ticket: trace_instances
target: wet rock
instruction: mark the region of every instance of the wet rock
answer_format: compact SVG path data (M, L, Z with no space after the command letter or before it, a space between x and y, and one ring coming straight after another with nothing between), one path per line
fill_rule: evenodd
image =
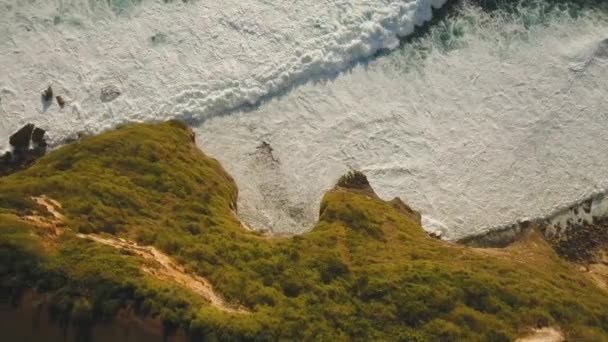
M549 239L550 244L554 247L558 255L570 261L581 263L591 262L595 253L608 247L608 219L604 218L598 218L595 223L586 223L570 227L570 229L565 230L560 234Z
M0 157L0 164L9 164L12 160L12 153L9 150Z
M32 124L27 124L9 137L9 143L13 148L13 152L7 152L0 156L0 177L8 175L26 168L31 165L34 161L42 156L46 153L47 144L44 138L45 132L43 129L37 128ZM31 144L34 147L30 148Z
M262 141L262 143L256 148L269 152L267 153L272 153L273 151L273 149L268 142L264 141Z
M31 139L35 146L40 147L47 147L47 144L44 137L46 131L40 128L36 127L33 131Z
M22 128L12 135L10 136L9 141L10 145L16 150L23 150L29 148L30 142L34 128L34 124L26 124Z
M44 102L50 102L53 98L53 91L51 86L50 86L44 91L43 91L41 95Z
M101 89L100 101L105 102L110 102L114 100L120 96L121 92L119 88L113 85L108 85Z
M441 240L442 239L441 234L442 233L430 232L427 234L432 238L439 240Z
M66 100L61 96L57 96L56 99L57 102L60 107L63 108L65 106L66 102Z
M274 150L268 142L264 141L262 141L262 143L255 148L263 155L268 156L269 156L272 161L272 162L277 163L280 161L273 155Z

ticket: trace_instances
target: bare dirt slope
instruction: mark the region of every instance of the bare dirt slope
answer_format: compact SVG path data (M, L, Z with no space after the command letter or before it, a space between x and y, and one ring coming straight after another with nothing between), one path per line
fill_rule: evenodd
M212 305L221 310L234 313L246 313L246 310L236 305L229 304L214 290L212 286L205 278L189 273L169 256L153 247L139 245L134 242L112 236L104 236L93 234L76 234L77 237L94 241L98 243L133 253L149 262L141 266L143 271L161 280L174 282L207 299ZM43 195L36 197L31 197L33 201L46 210L47 214L36 211L22 218L40 229L42 234L51 237L57 237L63 233L65 216L61 213L62 207L59 202Z
M205 278L195 275L187 273L184 268L176 263L172 258L153 247L147 246L142 246L127 240L110 236L104 236L93 234L77 234L78 238L89 239L98 243L134 253L146 260L153 262L153 266L146 265L142 266L143 271L157 278L168 281L172 281L191 290L197 294L208 299L212 305L224 311L236 313L246 313L247 311L240 307L227 303L219 294L214 291L212 286Z

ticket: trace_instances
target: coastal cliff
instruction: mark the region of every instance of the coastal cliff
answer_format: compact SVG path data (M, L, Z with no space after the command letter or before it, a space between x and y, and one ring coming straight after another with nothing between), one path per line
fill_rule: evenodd
M33 298L38 298L41 316L48 315L48 324L69 328L65 339L114 340L116 335L98 332L108 325L136 327L133 318L158 324L151 334L160 340L167 336L196 340L368 340L435 341L440 340L511 341L542 328L556 329L570 339L597 340L608 339L608 293L597 280L583 272L537 229L524 229L505 248L473 248L432 238L420 226L420 215L398 199L388 202L377 197L364 175L357 172L346 176L322 199L319 222L306 234L286 237L274 237L245 229L237 217L237 186L220 164L195 147L193 134L183 123L175 122L129 125L66 145L36 160L30 167L0 179L0 287L3 322L14 322L5 328L24 329L28 315L20 314ZM72 333L84 328L82 335Z

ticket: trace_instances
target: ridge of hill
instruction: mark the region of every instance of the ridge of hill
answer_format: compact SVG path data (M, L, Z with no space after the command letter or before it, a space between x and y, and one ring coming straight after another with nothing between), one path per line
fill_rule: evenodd
M398 199L388 202L378 198L360 174L348 175L322 199L319 221L309 233L288 237L271 237L245 229L236 215L237 187L219 163L195 147L193 133L184 124L173 121L155 124L133 124L67 145L37 160L30 168L0 179L0 298L3 303L19 304L21 296L33 290L47 302L50 316L58 325L83 330L79 337L96 339L86 333L97 323L120 319L119 313L127 311L142 317L156 317L162 320L166 335L181 331L194 340L279 340L510 341L541 328L558 327L569 339L600 340L608 338L608 297L605 291L556 253L535 229L505 248L472 248L429 237L420 226L419 215Z

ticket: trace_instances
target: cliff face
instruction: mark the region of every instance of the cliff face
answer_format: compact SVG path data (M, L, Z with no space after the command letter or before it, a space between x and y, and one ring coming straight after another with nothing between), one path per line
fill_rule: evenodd
M399 200L383 202L359 176L327 193L320 207L320 219L312 231L300 236L274 238L244 229L235 215L237 188L219 164L195 148L190 131L180 123L172 122L153 125L131 125L68 145L39 159L28 169L0 179L0 291L3 301L17 303L32 289L49 300L47 311L56 323L93 329L104 322L121 322L121 311L160 320L165 335L181 331L196 340L280 340L427 340L508 341L535 327L559 326L569 337L595 341L608 338L608 298L605 292L555 253L551 246L532 229L515 243L501 249L475 249L430 238L421 228L419 215ZM92 340L112 340L89 329ZM19 315L2 314L17 322Z
M49 299L44 295L37 294L31 291L26 291L21 297L19 302L14 305L0 305L0 329L3 333L3 340L10 341L40 341L51 342L74 341L116 341L125 342L154 341L177 342L188 341L182 330L172 336L163 337L163 327L160 320L147 317L143 318L125 310L120 310L112 321L104 322L98 322L93 325L82 324L78 322L60 321L53 316L49 314Z

